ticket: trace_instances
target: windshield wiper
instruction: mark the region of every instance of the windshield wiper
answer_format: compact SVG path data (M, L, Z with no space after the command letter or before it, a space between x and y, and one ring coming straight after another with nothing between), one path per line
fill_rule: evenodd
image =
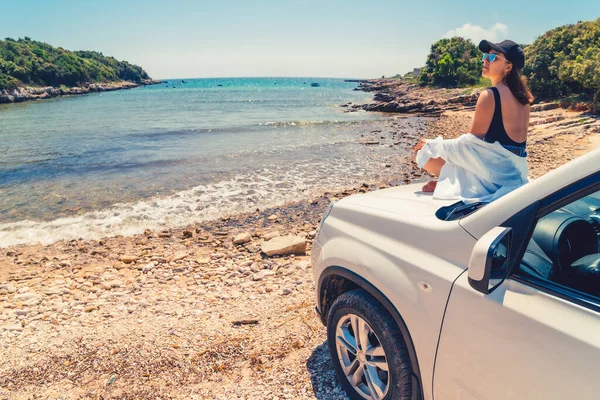
M440 219L447 221L455 220L466 216L475 211L484 205L486 203L480 202L466 204L461 201L448 206L442 207L436 212L436 216Z

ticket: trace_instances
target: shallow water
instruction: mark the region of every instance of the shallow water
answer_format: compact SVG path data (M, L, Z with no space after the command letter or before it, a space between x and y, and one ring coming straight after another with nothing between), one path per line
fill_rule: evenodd
M242 78L236 79L203 79L170 81L166 84L119 91L0 106L0 246L84 237L97 238L108 235L137 233L146 228L181 225L306 198L325 190L335 190L368 181L380 181L399 172L399 168L383 168L385 163L404 155L396 148L374 148L358 144L360 136L385 125L384 116L372 113L347 113L338 104L369 101L370 94L351 90L357 85L337 79L292 78ZM310 82L319 82L321 87L311 87Z

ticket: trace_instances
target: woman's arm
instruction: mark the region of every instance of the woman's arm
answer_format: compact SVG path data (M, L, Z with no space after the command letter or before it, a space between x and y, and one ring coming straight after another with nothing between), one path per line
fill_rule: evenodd
M446 162L441 158L430 158L423 167L423 169L432 175L439 176L441 169ZM426 143L426 139L421 139L417 144L414 149L413 155L413 159L416 163L416 156L418 151L421 150Z
M481 93L478 99L475 112L469 131L470 133L482 138L484 137L488 130L492 120L494 112L495 103L493 95L490 90L486 90ZM423 169L433 175L439 176L441 169L445 163L445 160L438 158L432 158L427 161L423 167ZM416 161L416 154L425 144L425 139L422 139L415 147L413 157Z
M483 138L489 129L493 117L495 105L494 96L489 89L482 92L479 97L477 102L474 116L470 127L469 132L481 138Z

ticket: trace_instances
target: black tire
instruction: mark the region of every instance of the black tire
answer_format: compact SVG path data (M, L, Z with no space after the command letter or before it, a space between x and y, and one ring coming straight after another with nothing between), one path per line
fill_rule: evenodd
M357 315L369 324L384 350L388 366L388 388L384 400L410 400L412 396L412 368L405 341L401 332L393 318L381 303L363 289L357 289L345 293L338 297L332 305L328 315L327 332L328 345L333 364L337 374L338 380L350 398L354 400L366 400L363 396L352 386L345 374L339 360L336 343L336 329L339 321L351 314Z

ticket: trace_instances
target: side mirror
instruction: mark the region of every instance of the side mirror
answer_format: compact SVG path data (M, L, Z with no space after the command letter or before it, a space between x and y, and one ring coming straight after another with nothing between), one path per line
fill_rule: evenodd
M496 227L491 230L480 238L477 242L474 248L469 262L468 271L468 280L472 288L484 294L490 294L500 285L507 276L510 253L510 248L512 233L511 228L501 227Z

